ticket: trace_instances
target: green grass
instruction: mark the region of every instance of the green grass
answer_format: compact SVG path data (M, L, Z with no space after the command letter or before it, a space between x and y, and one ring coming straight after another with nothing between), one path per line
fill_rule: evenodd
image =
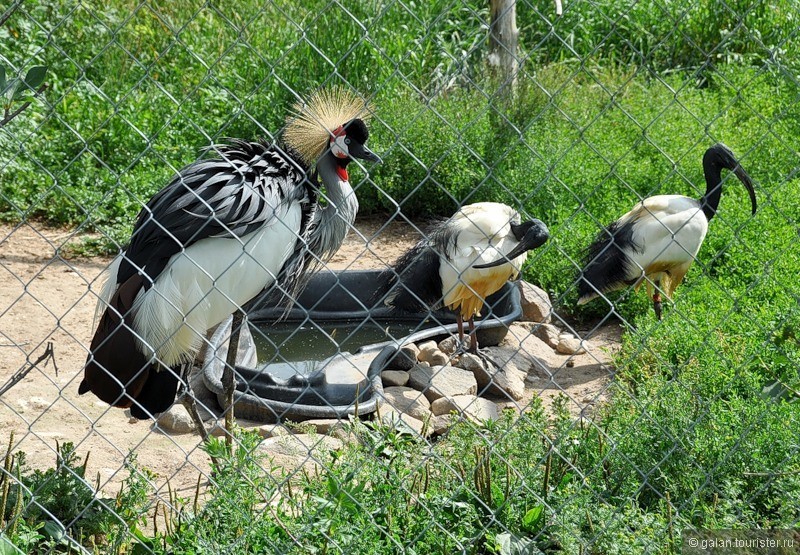
M28 467L25 453L7 451L0 480L0 518L3 523L3 531L0 535L0 553L74 553L80 545L102 547L106 550L117 550L130 544L132 531L140 524L148 504L149 482L154 476L147 471L137 468L134 454L124 463L128 474L115 498L100 497L99 484L94 488L87 480L86 472L90 453L81 462L72 443L56 444L55 466L44 470L32 470ZM9 441L9 450L13 443L13 433Z
M229 552L366 553L437 553L502 553L506 532L547 552L592 553L677 553L683 527L796 527L800 513L798 297L800 184L797 175L800 129L797 2L657 3L566 3L564 17L550 26L535 10L548 14L552 7L518 3L520 41L527 56L512 104L495 99L483 65L485 2L357 2L346 10L324 1L223 4L113 1L109 9L100 3L37 2L16 13L0 31L0 63L19 71L40 63L48 64L50 113L38 102L0 131L0 217L12 221L29 219L99 231L108 240L77 246L82 253L116 249L126 238L140 205L206 146L227 136L255 137L277 132L294 94L345 80L373 99L376 110L370 143L385 164L353 171L363 211L415 220L449 214L465 202L501 199L548 223L553 238L533 255L525 276L549 290L561 314L586 324L620 317L627 325L610 401L591 421L577 422L561 409L549 419L537 404L521 421L502 420L480 429L464 425L433 447L388 430L356 427L361 441L330 460L321 476L294 476L292 492L264 459L248 458L256 439L245 436L235 456L212 444L220 463L207 505L176 520L176 531L138 539L156 552L193 553L213 545L237 545ZM598 231L644 196L660 193L703 194L702 153L717 140L729 144L755 181L760 212L751 217L744 187L730 178L697 262L657 323L645 295L626 291L577 309L573 282L585 247ZM262 506L279 489L278 520Z

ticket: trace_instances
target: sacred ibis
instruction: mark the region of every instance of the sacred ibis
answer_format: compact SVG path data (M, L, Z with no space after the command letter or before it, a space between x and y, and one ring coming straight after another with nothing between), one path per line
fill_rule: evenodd
M584 304L606 293L633 285L638 288L644 280L648 295L652 300L657 319L661 319L662 307L661 292L670 299L692 264L706 236L709 222L716 214L722 191L721 169L728 169L743 183L749 194L752 206L752 214L756 213L757 204L752 181L728 147L719 143L707 149L702 160L707 189L701 200L679 195L662 195L646 198L600 233L588 249L584 268L581 273L578 285L579 299L577 304Z
M358 96L341 88L319 91L294 105L294 112L288 119L281 143L234 141L212 148L213 154L186 167L140 211L128 247L112 264L98 305L99 324L92 340L79 393L92 392L110 405L131 409L131 415L142 420L163 411L175 401L182 374L192 362L208 331L277 280L282 291L296 294L306 274L336 253L356 216L358 201L349 182L348 165L352 159L380 161L365 145L368 138L367 105ZM317 201L321 195L326 199L324 206Z
M517 278L529 251L543 245L550 236L544 223L535 219L523 222L518 212L505 204L490 202L465 205L449 219L435 225L424 238L397 260L392 268L382 274L383 290L388 292L385 304L405 312L423 312L444 306L456 313L460 345L464 344L463 321L468 321L471 339L469 350L477 353L478 346L475 331L474 317L479 314L486 298L497 291L509 280Z

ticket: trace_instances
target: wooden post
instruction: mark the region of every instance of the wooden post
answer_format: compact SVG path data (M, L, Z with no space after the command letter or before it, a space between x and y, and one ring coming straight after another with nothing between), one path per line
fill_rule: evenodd
M498 82L498 92L507 94L515 89L518 66L518 31L516 23L516 0L490 0L489 52L488 61L493 74Z

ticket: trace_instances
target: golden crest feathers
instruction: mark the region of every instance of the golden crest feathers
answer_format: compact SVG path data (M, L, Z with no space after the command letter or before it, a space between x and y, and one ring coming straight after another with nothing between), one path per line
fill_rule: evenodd
M283 136L285 143L299 154L305 163L310 164L320 157L328 146L333 131L354 118L359 118L366 122L370 116L368 104L354 92L344 87L339 86L317 91L304 101L298 101L293 105L291 114L287 119L287 124Z

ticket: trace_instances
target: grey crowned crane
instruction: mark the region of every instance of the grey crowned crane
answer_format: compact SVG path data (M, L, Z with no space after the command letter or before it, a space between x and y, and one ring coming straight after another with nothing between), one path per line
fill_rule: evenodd
M456 313L460 345L464 344L464 321L468 321L471 338L469 350L477 353L478 346L474 321L484 304L485 298L496 292L509 280L518 276L529 251L543 245L550 236L544 223L535 219L521 223L520 213L505 204L485 202L465 206L449 219L435 225L423 239L398 259L392 268L383 273L383 290L388 292L385 304L405 312L424 312L444 306Z
M129 245L112 264L98 306L99 324L92 340L79 393L91 392L115 407L130 408L132 416L142 420L167 409L175 401L182 371L192 363L208 329L220 323L277 280L282 290L296 293L307 273L337 252L356 216L358 202L348 178L348 164L355 158L379 163L380 159L365 146L368 136L366 103L354 94L338 88L316 93L305 102L298 102L287 122L281 145L236 140L213 149L217 154L190 164L148 202L138 216ZM327 202L324 207L317 202L323 187Z
M588 249L585 266L581 273L578 285L579 299L577 304L584 304L606 293L633 285L638 288L645 280L648 297L652 298L655 315L660 321L662 314L662 291L669 300L694 261L707 233L709 223L717 211L722 191L721 169L728 169L743 183L749 194L754 215L757 208L755 193L751 179L728 147L719 143L707 149L702 160L707 189L700 200L678 195L660 195L644 199L631 210L601 232Z

